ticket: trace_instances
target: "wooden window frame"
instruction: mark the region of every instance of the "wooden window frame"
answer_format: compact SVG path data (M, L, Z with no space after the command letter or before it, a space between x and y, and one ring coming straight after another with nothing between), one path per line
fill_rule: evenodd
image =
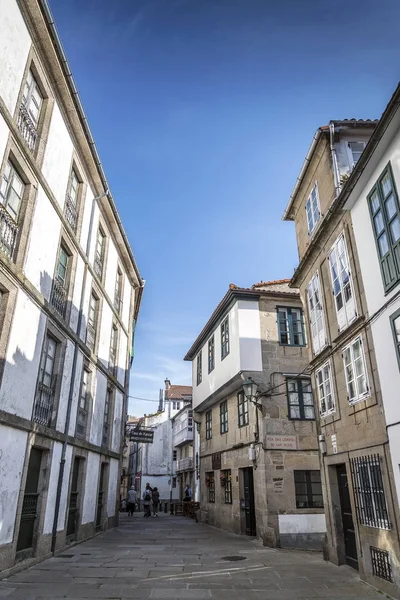
M220 435L225 434L229 431L228 420L228 404L227 400L225 400L220 403Z
M321 417L325 417L336 412L336 403L334 391L333 384L334 379L332 375L332 367L331 362L332 361L328 360L315 372L315 376L317 389L319 409ZM328 396L327 391L326 382L329 381L331 404L333 405L329 408L326 400ZM329 370L328 380L324 375L324 372L327 367ZM322 385L324 393L322 397L320 387ZM323 378L320 382L319 375L321 372L322 374ZM322 410L322 403L326 404L325 405L325 411Z
M286 379L287 399L288 403L288 416L289 420L311 421L315 420L315 408L313 398L312 388L311 383L311 379L306 377L297 377L295 376L291 377L287 376ZM311 390L311 394L312 404L304 404L304 397L303 382L307 382L310 386ZM300 417L295 417L291 415L291 407L299 407ZM313 411L313 417L306 417L305 412L305 407L312 407ZM290 394L296 393L298 398L298 404L291 402ZM296 391L289 390L289 385L291 382L295 382L297 387Z
M319 198L318 185L317 181L315 181L314 185L308 197L305 205L306 217L308 229L308 234L311 235L315 230L317 225L321 218L321 214L320 203ZM318 213L315 217L314 211L313 200L312 196L315 190L316 204L316 208ZM309 211L308 207L310 207L310 213L312 222L310 222Z
M279 344L283 346L305 347L306 345L304 322L304 316L302 307L277 306L277 316L278 330ZM293 316L292 311L299 311L300 318L295 321L298 325L300 322L301 332L295 332ZM301 336L302 343L294 343L295 335ZM285 326L285 331L282 330L283 320L280 316L285 312L285 318L284 322ZM287 335L288 342L282 341L282 334Z
M205 421L206 425L205 430L205 439L207 440L211 440L212 438L212 409L209 409L205 414Z
M300 469L294 471L295 494L296 506L297 509L308 509L312 508L317 509L324 509L322 490L321 471L317 469ZM299 506L300 501L298 500L298 496L307 496L307 506ZM311 473L319 473L319 481L312 481ZM296 481L296 473L297 474L304 474L304 481ZM313 485L320 485L320 493L314 493L313 489ZM305 485L305 493L299 493L299 485ZM314 499L317 497L321 497L321 503ZM297 475L298 479L301 476Z
M208 373L210 373L214 370L215 366L215 340L214 333L208 341Z
M244 391L242 390L237 393L238 418L238 424L239 428L249 425L249 403L248 398L244 395Z
M225 359L229 355L230 351L230 342L229 319L229 314L222 321L220 326L221 342L221 361Z

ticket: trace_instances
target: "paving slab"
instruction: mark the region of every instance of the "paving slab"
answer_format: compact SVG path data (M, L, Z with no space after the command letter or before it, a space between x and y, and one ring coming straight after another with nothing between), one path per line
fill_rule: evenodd
M144 519L139 513L130 518L122 513L119 526L88 541L66 550L61 554L0 582L0 597L9 600L87 600L94 597L107 600L205 600L316 600L382 600L383 596L360 581L357 572L346 566L338 567L324 561L318 553L265 548L256 539L224 532L204 524L196 524L194 520L162 514L158 519ZM244 556L244 560L231 562L222 559L235 555Z

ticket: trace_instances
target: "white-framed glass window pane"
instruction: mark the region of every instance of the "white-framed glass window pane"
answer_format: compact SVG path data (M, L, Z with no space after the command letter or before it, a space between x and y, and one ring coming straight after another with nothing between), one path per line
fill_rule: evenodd
M57 278L64 286L66 282L66 281L68 265L68 255L66 251L62 246L60 249L59 255L59 259L57 269Z
M74 205L76 206L77 202L77 197L78 193L79 183L77 176L74 169L73 168L71 172L70 183L69 192L69 196Z
M25 83L23 95L23 102L28 111L33 122L36 127L37 127L39 119L43 98L36 81L31 69L28 74L27 79Z
M352 281L344 235L342 234L335 242L329 255L329 261L333 292L338 322L339 332L348 326L357 317Z
M319 275L316 273L307 287L307 294L309 309L310 324L314 354L317 354L326 344L326 338L325 323L319 283Z
M365 142L353 141L355 142L350 142L348 143L352 156L353 160L353 164L356 165L365 147Z
M321 416L325 416L331 413L335 412L335 404L332 386L331 377L331 366L329 361L320 369L316 373L316 378L320 411Z
M316 182L307 200L306 205L306 212L307 216L308 228L309 234L313 231L320 217L320 213L318 191L317 184Z
M0 200L14 220L17 221L22 199L24 188L23 180L21 179L9 160L6 165L1 183L0 192Z
M343 350L343 357L347 390L349 403L351 404L363 399L369 394L369 391L367 375L365 359L361 338L359 337Z

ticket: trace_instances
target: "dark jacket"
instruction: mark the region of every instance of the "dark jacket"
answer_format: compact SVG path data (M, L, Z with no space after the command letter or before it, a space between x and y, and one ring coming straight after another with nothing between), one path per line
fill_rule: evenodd
M160 496L158 491L154 491L153 489L152 494L152 500L153 504L158 504Z

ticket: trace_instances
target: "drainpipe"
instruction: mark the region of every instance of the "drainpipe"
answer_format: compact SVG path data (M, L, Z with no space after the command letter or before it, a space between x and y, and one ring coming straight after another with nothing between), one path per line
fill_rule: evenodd
M71 375L66 418L64 431L64 435L57 487L54 518L52 532L51 552L54 554L56 546L57 532L57 526L60 507L63 480L64 474L66 453L68 442L68 435L73 397L78 355L78 343L75 344ZM98 197L93 198L86 249L87 262L85 264L79 310L77 328L77 335L80 337L86 288L89 256L92 236L95 207L98 201L109 194L108 189Z
M337 157L334 141L335 127L333 122L331 121L329 125L330 137L330 147L332 162L334 180L335 192L335 198L339 195L341 188L339 176L339 170L338 166Z

